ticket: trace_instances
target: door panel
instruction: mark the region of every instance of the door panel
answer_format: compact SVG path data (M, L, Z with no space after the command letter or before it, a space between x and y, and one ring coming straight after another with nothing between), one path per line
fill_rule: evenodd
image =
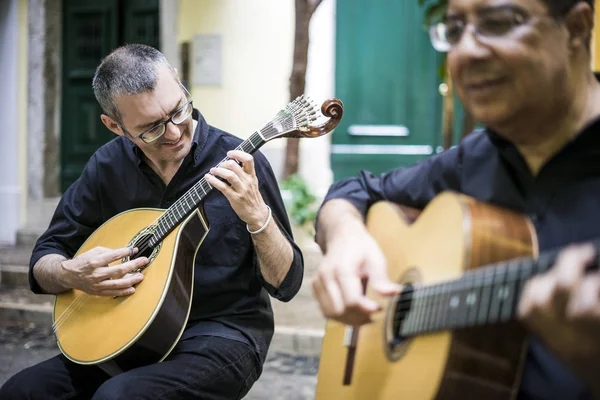
M124 17L127 22L124 27L124 43L144 43L159 49L159 21L158 4L157 0L131 0L124 3Z
M434 153L441 142L441 121L442 99L437 88L441 82L438 71L443 56L433 49L423 23L423 10L416 1L374 0L368 3L358 0L337 1L336 44L336 94L345 104L344 117L332 138L332 165L335 180L356 175L361 168L377 173L396 167L409 164Z
M61 191L66 190L79 176L85 164L94 152L105 143L114 138L114 134L107 129L100 120L101 109L94 96L92 88L92 80L96 69L102 58L115 48L125 43L145 43L158 48L158 0L63 0L63 78L61 132Z
M118 15L117 0L106 0L102 2L87 0L65 0L63 4L64 17L63 34L63 95L61 141L61 191L65 190L80 174L86 162L95 150L112 138L112 133L106 130L99 117L101 110L94 97L91 84L95 69L103 56L116 46L117 40L115 27L118 23L117 19Z

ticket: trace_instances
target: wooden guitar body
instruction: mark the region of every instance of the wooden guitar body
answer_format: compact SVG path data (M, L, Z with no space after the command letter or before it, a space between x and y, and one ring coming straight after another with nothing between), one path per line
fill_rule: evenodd
M334 399L376 400L399 399L413 400L428 399L507 399L516 397L526 343L524 330L516 323L503 318L501 323L487 326L438 331L399 338L395 333L394 320L411 306L416 327L420 322L435 327L436 319L447 322L455 318L465 322L479 317L474 310L462 304L474 300L472 293L464 297L450 295L417 303L416 297L410 302L401 295L394 298L381 298L368 287L367 295L381 303L383 311L375 315L372 323L354 329L355 343L348 343L348 327L332 320L327 323L318 375L317 399L327 400ZM392 280L417 287L459 278L465 271L487 264L522 256L537 255L537 244L534 228L526 218L515 213L478 202L468 197L448 192L437 196L413 222L415 213L386 202L375 203L367 216L367 227L381 248L387 260L389 276ZM508 313L515 306L503 304L499 311ZM419 307L434 311L419 314ZM490 311L496 303L491 302L484 307ZM449 304L445 311L440 302ZM480 305L480 313L488 312ZM493 286L489 298L494 298Z
M67 358L79 364L97 364L111 374L160 361L168 355L182 334L189 315L194 278L194 261L197 250L208 231L208 225L200 207L170 233L151 254L143 254L152 260L143 271L144 280L137 285L134 295L119 297L93 296L78 290L73 290L57 295L54 308L55 332L60 349ZM99 246L110 248L125 247L151 233L147 229L166 211L159 209L134 209L117 215L106 222L91 235L78 251L77 255ZM121 260L110 265L114 265L127 260Z

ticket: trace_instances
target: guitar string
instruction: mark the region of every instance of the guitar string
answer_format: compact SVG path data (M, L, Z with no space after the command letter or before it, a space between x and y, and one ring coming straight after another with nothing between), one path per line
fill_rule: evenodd
M285 110L281 110L276 116L258 131L259 135L265 137L269 140L283 132L288 132L293 129L304 128L315 120L316 110L314 106L304 98L300 98L298 102L290 102L291 114L286 113ZM177 211L184 208L183 203L189 204L188 200L195 202L193 194L195 193L201 202L202 197L198 195L198 189L201 188L205 195L213 189L211 185L203 178L191 188L194 190L188 190L185 195L177 201L171 209ZM256 147L250 138L238 146L235 150L241 150L250 153L244 149L244 143L249 143L252 148L256 150ZM152 238L150 234L144 241L140 242L142 246L147 245ZM218 166L232 158L226 157L215 166ZM282 129L277 129L276 125L280 126ZM148 250L145 246L143 251ZM208 187L206 190L203 188Z
M435 317L431 317L432 311L438 317L442 313L445 319L449 316L441 309L446 306L449 295L458 290L451 285L459 283L467 287L458 291L475 289L480 291L478 296L479 300L474 303L477 307L477 311L473 311L476 316L481 314L479 308L482 304L481 290L501 285L516 283L521 283L536 273L534 269L542 263L534 263L530 265L521 266L521 270L513 271L522 275L510 279L506 278L511 271L499 271L500 265L490 270L486 269L477 271L460 280L446 282L421 288L410 289L402 292L401 299L395 305L394 317L393 321L397 326L401 314L408 312L404 320L410 320L417 330L427 330L428 326L439 322ZM493 299L491 291L487 299L486 319L488 316ZM491 276L491 282L483 283L485 275ZM503 276L503 280L499 282L494 281L499 276ZM499 303L498 314L500 314L503 304ZM468 288L473 282L477 282L477 286ZM463 318L468 319L469 310L464 310L467 315ZM518 294L516 288L511 296ZM512 268L518 269L518 265Z
M198 189L201 188L205 196L214 188L203 178L189 190L169 209L174 211L166 211L161 217L168 213L172 214L180 209L184 210L183 202L189 204L189 200L191 200L193 204L195 202L193 194L196 193L196 197L198 197L200 202L204 198L198 195ZM288 116L284 116L285 118L269 122L260 132L268 136L280 133L276 128L272 126L275 122L282 125L291 125L292 129L294 126L294 121L296 121L296 125L305 126L306 123L310 121L310 115L301 114L298 118L291 118ZM143 246L138 253L138 255L149 249L148 244L153 237L153 235L149 235L137 244ZM245 151L243 143L235 149L244 151L248 153L250 151ZM232 159L228 157L226 157L216 165L220 165L225 162ZM251 140L248 143L255 149L256 147ZM290 129L286 126L284 132ZM182 217L183 213L177 213ZM175 221L177 221L177 217L175 214ZM171 228L164 228L167 231ZM170 215L166 216L170 219Z
M316 120L316 110L315 105L311 104L310 99L300 96L292 102L290 102L286 108L279 111L276 116L261 129L260 133L272 139L275 135L295 129L304 128ZM71 316L79 310L92 296L83 291L63 312L52 326L55 333L69 320ZM148 225L160 224L161 219L174 210L185 201L190 200L194 201L190 189L174 205L174 207L170 208ZM148 245L154 234L145 236L140 242L134 244L139 248L137 254L141 254L150 248ZM208 191L204 191L206 196L213 188L203 177L199 182L192 187L197 192L197 186L202 186L203 190L205 184L209 187ZM243 144L247 142L251 144L253 148L256 148L254 143L250 140L244 142L237 147L236 150L243 150ZM229 157L225 157L217 166L230 159ZM276 124L282 127L282 131L277 130ZM286 109L289 113L285 113ZM201 197L198 201L202 201Z
M526 257L503 261L492 266L470 270L463 273L463 278L423 287L418 287L403 291L395 305L393 322L397 326L403 313L407 315L406 320L410 319L416 333L434 330L439 331L440 313L444 318L442 324L451 327L480 325L489 321L492 316L495 322L506 320L505 309L509 307L508 318L513 316L521 293L525 282L535 275L546 271L553 265L562 247L544 251L536 260ZM463 310L459 320L457 316L447 322L448 314L444 312L443 308L448 306L449 297L454 297L451 293L461 292L473 290L478 290L474 303L475 310L469 309ZM483 296L482 291L491 288L497 288L504 291L509 284L516 284L511 292L503 292L495 294L504 297L498 302L492 290L487 293L485 299L486 303L482 302ZM494 305L494 316L489 315ZM403 323L399 330L406 330ZM596 241L595 245L600 247L600 241ZM409 301L416 304L406 306ZM461 285L457 291L456 287L457 283ZM485 312L480 308L485 305ZM512 302L507 306L506 301ZM600 256L597 261L600 265ZM473 318L475 323L470 322Z

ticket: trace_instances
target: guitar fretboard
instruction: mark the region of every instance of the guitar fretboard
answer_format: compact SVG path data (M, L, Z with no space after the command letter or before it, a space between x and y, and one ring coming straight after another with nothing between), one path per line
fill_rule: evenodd
M537 261L530 258L517 259L469 271L459 279L429 286L407 289L399 296L394 317L394 331L401 337L408 337L424 333L507 322L515 317L518 303L525 282L535 274L547 271L554 263L559 250L541 254Z
M148 243L149 247L154 247L164 239L171 231L188 217L193 212L212 190L213 188L203 177L169 208L165 212L159 219L156 225L156 231ZM239 145L236 149L251 154L257 151L260 147L266 143L260 131L257 131ZM217 166L231 158L225 157Z

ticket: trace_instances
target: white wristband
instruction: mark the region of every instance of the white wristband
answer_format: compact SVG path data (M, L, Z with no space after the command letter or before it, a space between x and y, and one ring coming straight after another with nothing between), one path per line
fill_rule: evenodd
M255 231L251 231L248 226L246 223L246 226L247 230L251 235L257 234L263 231L268 225L271 219L272 215L271 208L267 205L268 210L269 212L268 217L265 223L262 227Z

